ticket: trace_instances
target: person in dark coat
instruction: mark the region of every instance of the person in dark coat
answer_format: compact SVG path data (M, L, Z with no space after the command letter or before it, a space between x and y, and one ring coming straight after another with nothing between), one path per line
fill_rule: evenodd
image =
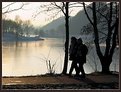
M76 49L77 47L76 60L79 65L79 69L78 67L76 76L79 76L80 71L81 73L81 77L84 78L85 78L85 72L83 66L85 62L86 64L86 57L88 50L87 46L84 44L83 43L81 38L80 37L77 41L77 45Z
M77 64L75 56L76 54L77 49L76 51L77 39L75 37L71 37L71 42L69 50L69 57L70 55L69 60L72 61L71 67L69 72L69 76L71 76L74 69L75 69L75 72L77 69ZM77 73L78 72L76 72L76 73Z

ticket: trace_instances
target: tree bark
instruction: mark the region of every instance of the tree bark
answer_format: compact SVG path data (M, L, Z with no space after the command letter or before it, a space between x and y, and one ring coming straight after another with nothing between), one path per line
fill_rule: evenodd
M100 72L108 74L110 73L110 65L112 61L112 57L108 56L109 57L102 56L104 57L100 59L102 68L102 71Z
M105 73L110 73L110 68L109 70L110 66L111 62L112 62L112 58L114 53L114 49L116 48L116 39L118 38L116 38L118 35L118 23L119 19L120 18L116 17L116 22L115 22L113 26L112 24L112 12L113 14L112 10L113 8L113 4L111 1L110 6L110 15L108 21L107 19L108 27L108 35L106 41L106 45L105 54L103 55L100 48L99 41L98 29L97 25L97 21L96 8L96 4L94 1L92 5L93 17L93 23L91 20L86 10L84 2L83 4L85 13L88 19L92 25L94 29L94 35L95 37L94 42L96 47L96 51L101 63L102 69L102 71L100 72ZM111 45L111 38L112 40L112 48ZM114 31L114 32L111 31L115 30ZM117 15L117 12L116 13Z
M65 16L65 22L66 20L65 25L66 31L66 35L65 48L65 54L64 65L63 69L62 74L67 74L67 70L68 62L68 53L69 39L69 9L68 11L69 6L69 2L66 2L65 11L66 11Z
M99 58L102 58L103 56L101 52L100 46L99 43L99 36L98 32L97 23L96 10L96 3L94 1L92 5L93 5L93 22L94 20L93 24L94 32L95 39L94 40L96 48L97 56L98 54Z
M112 20L112 1L110 4L110 15L108 21L108 35L106 41L106 47L105 52L105 56L107 56L111 53L109 53L111 45L110 47L110 45L112 32L111 26Z

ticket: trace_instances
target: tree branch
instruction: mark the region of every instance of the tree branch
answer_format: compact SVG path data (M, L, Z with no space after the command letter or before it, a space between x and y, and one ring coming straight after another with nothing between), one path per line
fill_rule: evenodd
M103 56L100 49L99 42L99 36L97 27L97 23L96 10L96 5L94 1L92 5L93 7L93 18L94 22L93 26L94 28L95 40L94 40L96 48L97 53L100 59L103 57Z
M108 21L107 17L104 15L98 10L95 11L98 13ZM89 6L88 8L92 9L93 8Z
M62 4L63 2L63 6L61 8L60 6L56 4L56 2L52 3L54 5L60 9L61 9L61 10L65 16L66 14L64 11L64 9L65 5L63 1Z
M83 5L85 13L88 19L92 25L94 25L89 16L86 10L85 3L83 1Z
M107 34L101 31L97 31L100 33L105 35L106 37L107 35Z
M114 51L114 50L116 46L116 36L118 36L118 29L119 19L117 18L116 20L114 33L113 33L112 46L110 50L110 55L112 58Z
M8 7L8 10L2 13L3 14L9 13L15 11L22 9L25 4L23 4L18 8L14 8L16 9L9 10L9 6L15 3L12 3L3 8L4 9Z
M14 2L9 4L4 7L1 8L4 9L16 3Z
M106 41L106 45L105 56L108 56L109 55L110 45L111 38L112 32L111 26L112 18L112 1L110 4L110 14L108 22L108 35Z

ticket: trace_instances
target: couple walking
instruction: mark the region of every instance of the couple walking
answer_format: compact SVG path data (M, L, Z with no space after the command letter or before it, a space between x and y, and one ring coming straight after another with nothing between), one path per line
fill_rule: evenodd
M75 76L78 77L79 77L80 71L81 73L81 77L80 75L81 78L85 78L85 72L83 66L85 62L86 64L86 55L88 51L88 49L86 45L84 44L83 43L81 38L77 39L75 37L71 37L71 42L69 50L69 56L70 54L69 60L73 61L72 62L71 67L69 72L69 76L73 75L72 74L72 72L75 68L76 74Z

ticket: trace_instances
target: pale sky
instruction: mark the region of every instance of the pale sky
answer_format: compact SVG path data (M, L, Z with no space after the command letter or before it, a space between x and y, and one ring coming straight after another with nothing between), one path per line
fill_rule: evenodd
M23 20L31 20L32 24L35 26L43 26L52 21L53 20L52 16L53 17L54 12L57 12L55 11L50 12L44 13L46 12L41 12L38 16L34 18L33 15L35 15L37 11L43 11L41 10L46 8L39 8L39 6L45 4L49 4L49 2L23 2L25 3L29 3L23 7L25 9L21 10L15 11L7 14L7 17L13 20L14 20L16 15L21 16L19 17ZM77 14L82 8L83 7L76 7L70 10L71 11L70 16L73 16ZM14 9L21 6L22 4L22 2L17 2L17 3L10 6L9 9ZM12 2L2 2L2 8L2 12L6 11L8 8L4 9L3 8L4 7L7 5L11 3ZM55 19L62 16L64 14L60 13L59 12L58 16L55 17L54 19ZM59 5L59 2L58 3Z

